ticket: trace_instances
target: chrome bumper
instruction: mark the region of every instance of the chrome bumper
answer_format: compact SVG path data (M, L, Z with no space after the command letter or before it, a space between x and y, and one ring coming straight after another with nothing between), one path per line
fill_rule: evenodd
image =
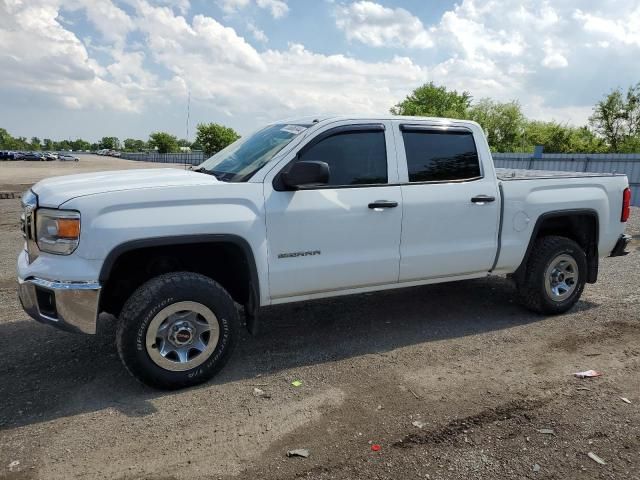
M99 299L101 285L96 282L54 282L37 278L30 278L25 280L18 278L18 292L21 303L24 309L34 320L68 331L89 334L96 334Z

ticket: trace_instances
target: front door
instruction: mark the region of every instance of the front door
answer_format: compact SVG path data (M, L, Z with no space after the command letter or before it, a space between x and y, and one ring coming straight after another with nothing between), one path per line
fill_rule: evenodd
M296 161L324 161L330 168L329 185L294 191L284 191L278 187L276 171L275 182L265 181L265 193L269 267L269 286L271 299L310 295L337 290L394 283L398 281L400 234L402 215L401 186L388 184L398 182L395 153L390 124L383 123L335 124L326 127L283 164L280 172Z

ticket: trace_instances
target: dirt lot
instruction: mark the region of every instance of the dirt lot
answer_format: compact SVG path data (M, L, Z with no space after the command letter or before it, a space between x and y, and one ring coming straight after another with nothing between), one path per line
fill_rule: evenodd
M122 170L136 168L164 168L168 167L185 168L181 165L140 162L88 154L77 154L79 162L63 161L40 162L34 161L0 161L0 192L22 192L36 182L42 179L55 176L67 175L77 173L87 173L96 171L117 170Z
M129 377L116 356L113 325L107 321L100 336L90 337L63 333L29 320L19 307L14 288L14 261L22 243L18 229L18 199L0 200L0 226L3 242L0 256L0 478L30 479L97 478L137 479L276 478L350 479L591 478L640 479L640 209L634 209L628 229L635 237L630 256L602 261L599 283L588 286L581 302L567 315L547 319L527 312L513 302L513 288L506 279L491 279L425 287L279 307L264 312L264 333L254 338L245 333L232 360L215 380L199 388L169 393L146 389ZM28 183L51 171L19 169L10 175L0 166L0 183ZM592 368L605 372L603 378L576 380L571 373ZM310 458L286 458L287 449L309 448ZM591 451L606 461L603 466L586 456ZM271 398L253 396L256 386ZM295 378L304 382L299 388L290 385ZM372 442L382 447L373 453Z

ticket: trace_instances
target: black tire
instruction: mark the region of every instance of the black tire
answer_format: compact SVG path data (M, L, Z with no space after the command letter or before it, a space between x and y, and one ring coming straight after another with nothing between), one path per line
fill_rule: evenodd
M226 363L230 357L234 348L240 323L237 309L232 299L225 289L213 280L203 275L189 272L176 272L166 274L153 278L138 288L126 302L120 314L116 337L117 349L121 359L127 369L136 379L149 386L164 389L178 389L203 383L215 375ZM164 309L178 302L198 302L215 314L219 328L219 336L216 346L203 363L188 370L174 371L159 366L149 355L146 344L147 331L154 317Z
M569 238L558 236L547 236L537 239L527 262L525 271L521 281L517 284L519 300L524 307L537 313L551 315L564 313L574 306L583 292L587 276L587 265L586 254L578 244ZM547 292L545 275L552 262L562 255L566 255L573 258L577 267L577 280L574 281L575 287L571 293L564 299L555 299Z

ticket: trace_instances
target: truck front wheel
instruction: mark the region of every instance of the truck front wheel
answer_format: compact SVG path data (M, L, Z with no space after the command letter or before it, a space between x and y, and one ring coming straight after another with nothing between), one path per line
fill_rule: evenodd
M527 308L535 312L543 314L559 314L568 311L579 299L584 289L587 273L587 262L584 250L575 242L569 238L558 236L545 236L537 240L529 257L523 277L517 284L520 302Z
M223 367L231 355L238 332L239 316L233 300L223 287L208 277L190 272L178 272L161 275L148 281L136 290L125 304L120 315L116 338L118 352L126 368L132 375L143 383L157 388L174 389L196 385L209 379Z

